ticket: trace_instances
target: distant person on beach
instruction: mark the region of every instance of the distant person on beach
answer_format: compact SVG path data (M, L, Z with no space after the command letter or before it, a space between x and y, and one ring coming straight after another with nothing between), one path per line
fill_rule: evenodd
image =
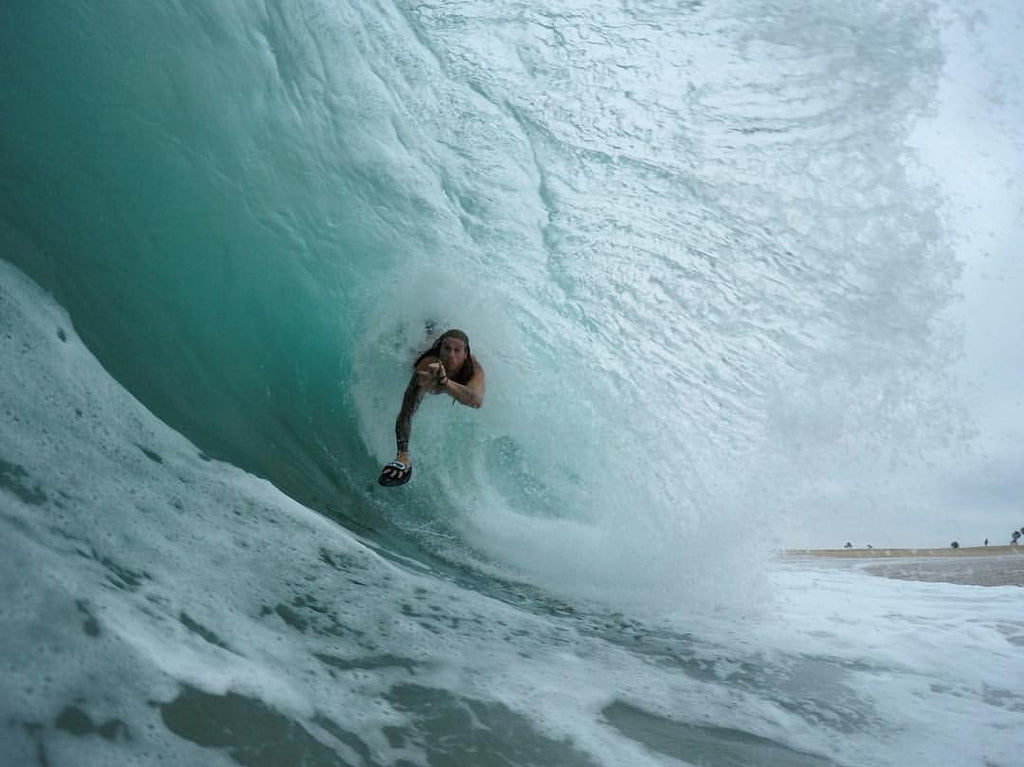
M1018 545L1018 542L1021 536L1021 532L1018 530L1013 530L1011 537L1011 545Z
M468 336L462 330L450 329L443 333L432 346L421 354L413 364L413 373L405 391L395 426L397 449L396 459L383 467L378 482L387 487L405 484L411 478L412 468L409 452L412 419L425 394L447 394L461 404L475 408L482 408L485 391L485 375L483 367L471 352Z
M852 547L852 543L848 541L848 542L845 543L844 548L845 549L851 549Z

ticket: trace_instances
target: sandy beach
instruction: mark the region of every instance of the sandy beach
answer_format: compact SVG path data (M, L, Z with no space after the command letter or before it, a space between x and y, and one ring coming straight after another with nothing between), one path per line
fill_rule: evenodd
M952 548L815 549L793 549L786 552L787 557L811 557L852 560L862 564L865 571L884 577L929 582L941 582L982 586L1024 586L1024 546L982 546Z

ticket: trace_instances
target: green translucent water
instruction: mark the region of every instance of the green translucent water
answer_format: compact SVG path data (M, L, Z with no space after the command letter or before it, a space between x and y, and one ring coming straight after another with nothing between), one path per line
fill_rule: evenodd
M951 352L935 321L948 302L955 265L934 214L934 190L911 180L905 137L931 97L941 60L927 7L818 10L810 19L757 4L733 14L696 5L674 10L431 6L355 6L308 0L281 4L11 3L2 11L0 228L6 256L56 294L86 342L117 380L162 418L208 452L268 478L302 502L364 523L390 508L394 498L371 493L379 464L393 456L392 425L413 354L429 342L426 327L463 327L490 374L488 405L479 415L429 402L415 425L413 448L423 481L401 501L420 522L485 508L496 528L476 531L488 548L526 551L533 537L516 518L577 520L615 538L644 526L627 559L661 540L669 573L677 546L753 524L745 499L763 497L765 514L818 505L819 479L850 472L859 486L891 457L912 454L945 430L942 395L932 384ZM558 546L528 566L559 560Z

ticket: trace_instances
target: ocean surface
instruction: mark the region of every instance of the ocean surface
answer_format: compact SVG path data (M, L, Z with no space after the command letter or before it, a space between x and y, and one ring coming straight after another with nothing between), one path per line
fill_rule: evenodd
M949 376L963 341L951 317L961 272L940 178L915 149L915 130L936 116L950 27L979 21L936 2L433 2L46 2L0 5L0 761L4 766L181 765L421 767L698 765L702 767L1012 767L1024 755L1024 613L1021 589L891 580L832 562L779 559L776 552L850 516L914 507L916 467L940 462L971 429ZM416 353L443 327L464 328L489 377L483 410L425 401L413 425L414 480L395 490L376 485L380 465L394 456L393 420Z

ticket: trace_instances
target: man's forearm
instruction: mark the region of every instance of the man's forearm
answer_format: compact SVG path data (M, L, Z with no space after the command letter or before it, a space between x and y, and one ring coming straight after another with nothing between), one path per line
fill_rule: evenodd
M404 395L400 412L396 420L395 429L397 448L399 452L407 452L411 431L412 418L416 411L424 394L414 379L408 385Z
M444 386L446 392L461 404L474 408L478 408L482 406L482 397L474 390L464 385L456 383L449 378Z

